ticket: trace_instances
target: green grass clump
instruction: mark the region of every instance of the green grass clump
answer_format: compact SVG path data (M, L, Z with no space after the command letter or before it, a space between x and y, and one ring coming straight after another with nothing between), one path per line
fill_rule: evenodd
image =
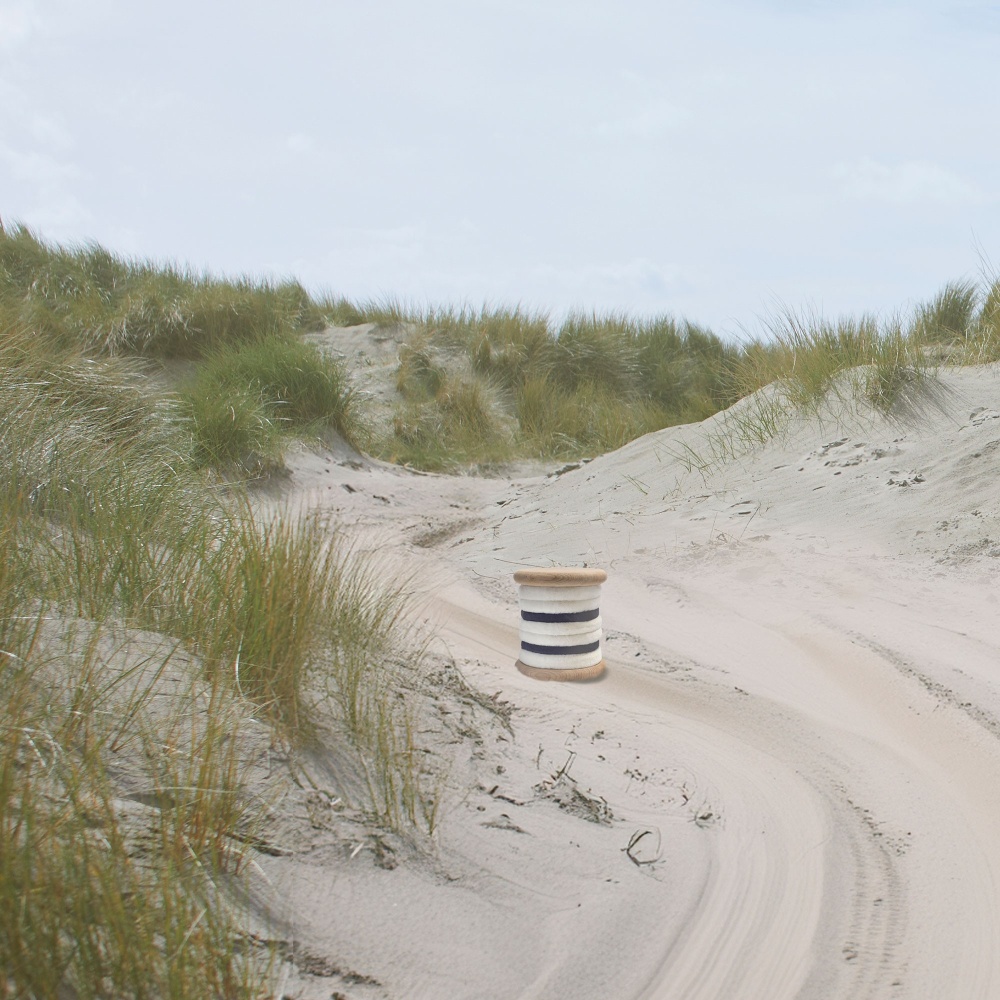
M555 361L554 337L546 315L515 308L485 306L478 311L467 308L460 310L433 309L423 320L425 328L432 331L435 337L446 344L462 348L470 358L474 371L507 390L516 390L527 378L549 373Z
M214 394L205 384L199 384L182 391L192 422L194 437L194 457L201 467L213 467L225 473L245 476L251 479L261 478L280 470L283 465L283 436L273 417L273 406L251 387L235 386L228 389L225 395Z
M932 374L927 358L922 351L916 349L912 339L906 337L898 326L891 326L884 330L872 346L866 363L861 370L860 390L862 395L876 410L887 414L915 402L925 389Z
M929 363L914 337L904 335L896 323L881 324L875 317L847 318L833 322L788 311L769 323L769 340L745 345L742 359L735 369L735 377L744 396L766 385L777 384L792 409L817 409L832 391L849 404L858 394L878 409L888 412L919 386L927 376Z
M343 314L356 322L372 323L384 327L395 327L412 324L418 325L421 321L419 312L395 297L387 296L379 299L372 299L358 305L353 313L346 307L346 303L342 306ZM354 322L346 324L354 325Z
M953 351L947 360L953 364L979 364L990 363L1000 360L1000 281L995 281L980 293L981 303L980 309L966 329L965 340L957 342L958 350Z
M550 377L558 384L571 391L587 386L601 385L613 393L632 394L637 387L639 354L637 339L638 325L625 315L612 314L605 316L572 315L565 320L558 332Z
M282 440L294 435L317 436L332 428L351 443L358 441L361 426L348 376L341 362L322 354L315 347L298 340L273 337L246 344L224 347L203 360L181 395L188 406L193 422L197 457L201 464L259 474L280 464Z
M655 405L641 399L624 401L612 391L595 384L582 385L575 390L567 390L555 381L543 377L532 379L524 384L517 396L517 414L523 441L531 452L540 457L570 458L601 453L618 448L635 438L665 425L667 417Z
M300 341L273 338L235 347L227 347L210 356L199 366L196 387L206 393L213 392L224 395L236 387L246 387L257 393L272 409L275 420L297 428L331 425L346 435L350 434L352 393L342 364L322 354L313 346Z
M362 324L367 322L366 316L359 307L343 296L335 297L331 295L324 295L315 301L314 307L323 325L330 325L338 327L348 327ZM320 328L318 322L316 327Z
M947 283L931 302L917 308L909 336L917 343L930 346L954 347L964 344L976 329L979 300L979 290L973 281Z
M404 398L422 400L435 398L443 390L447 376L446 370L433 359L431 348L426 344L403 344L400 350L396 381L396 388Z
M640 395L663 410L669 424L696 422L733 404L739 397L740 389L736 376L741 353L708 331L687 322L678 323L668 317L662 317L641 325L636 335L638 354L637 360Z
M874 317L849 317L835 321L788 311L768 321L768 339L745 342L738 357L726 359L724 390L743 403L723 413L699 450L686 445L681 461L690 467L704 470L749 452L781 434L797 412L832 414L837 421L866 405L883 414L901 414L921 399L935 375L925 337L930 310L923 311L906 332L896 321L881 322Z
M199 554L200 572L190 581L182 599L180 628L191 645L219 674L232 675L240 691L292 732L303 732L310 722L309 684L330 662L332 649L353 645L367 651L379 637L356 628L341 607L342 582L347 570L328 525L316 518L278 518L262 523L248 513L216 532ZM219 608L228 608L227 615L219 615Z
M442 373L438 389L432 398L412 398L397 411L393 421L392 436L382 445L381 456L391 461L433 471L441 471L476 465L482 467L505 461L511 457L510 437L489 384L481 380Z

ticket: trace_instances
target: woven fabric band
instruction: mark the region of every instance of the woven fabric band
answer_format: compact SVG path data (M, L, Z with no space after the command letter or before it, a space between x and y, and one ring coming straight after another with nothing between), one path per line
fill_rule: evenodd
M540 654L561 656L583 654L593 652L600 648L600 640L594 642L575 646L545 646L522 641L521 648L527 651Z
M522 620L533 622L560 623L583 622L593 620L599 617L600 613L599 607L589 610L574 612L545 612L521 611Z

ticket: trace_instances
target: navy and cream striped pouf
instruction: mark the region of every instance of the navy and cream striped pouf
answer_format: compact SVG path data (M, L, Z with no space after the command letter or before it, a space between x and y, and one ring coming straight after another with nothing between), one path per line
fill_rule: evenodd
M514 579L519 585L520 619L520 656L515 665L520 672L536 679L583 680L599 676L605 668L601 647L602 627L600 612L601 585L607 578L606 572L599 569L575 568L522 569L514 573Z

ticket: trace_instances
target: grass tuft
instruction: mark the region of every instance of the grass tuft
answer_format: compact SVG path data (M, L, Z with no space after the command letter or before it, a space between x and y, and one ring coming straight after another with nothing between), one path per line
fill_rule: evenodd
M585 384L572 391L547 378L533 378L524 384L517 398L517 413L522 433L531 450L540 457L570 458L585 454L597 454L620 447L633 439L665 425L664 413L653 404L639 399L627 404L612 391L595 384Z
M832 392L849 404L859 387L864 398L877 408L889 412L908 388L918 384L925 376L928 366L927 358L913 338L904 336L896 324L881 325L874 317L846 318L836 322L787 311L769 322L769 340L745 345L743 359L735 368L734 378L740 386L741 397L772 383L776 384L792 408L816 410ZM843 376L848 372L860 373L860 381L852 376L845 382Z
M956 282L945 285L933 300L917 309L909 337L918 344L948 348L963 345L975 330L980 293L974 282Z
M432 350L428 344L403 344L400 350L396 381L397 390L407 399L424 400L437 397L444 387L447 376L446 370L433 359Z
M182 389L181 397L187 404L193 423L197 456L201 464L256 475L280 465L281 439L293 435L319 435L329 428L338 431L349 443L358 440L361 424L344 364L301 341L273 337L247 344L224 347L202 361L190 382Z
M447 374L441 369L439 387L432 398L413 398L416 390L410 389L410 399L394 416L392 437L382 445L381 455L389 460L433 471L445 471L473 465L486 466L506 461L511 457L510 437L491 386L483 380Z

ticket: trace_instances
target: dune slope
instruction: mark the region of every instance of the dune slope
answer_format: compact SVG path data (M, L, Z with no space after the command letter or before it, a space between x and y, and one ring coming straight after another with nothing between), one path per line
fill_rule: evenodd
M449 778L434 857L385 870L344 862L286 858L269 870L287 899L294 899L303 936L372 979L352 986L357 996L775 998L986 998L1000 995L1000 634L995 622L1000 528L1000 375L993 369L944 373L934 394L892 419L844 408L793 420L778 439L711 464L738 413L656 433L561 475L515 481L415 475L374 463L302 454L295 462L290 487L304 502L336 510L359 539L417 573L427 620L441 633L440 655L453 658L474 685L512 707L511 728L485 726ZM604 566L605 680L581 685L543 684L518 675L515 567L559 564Z

